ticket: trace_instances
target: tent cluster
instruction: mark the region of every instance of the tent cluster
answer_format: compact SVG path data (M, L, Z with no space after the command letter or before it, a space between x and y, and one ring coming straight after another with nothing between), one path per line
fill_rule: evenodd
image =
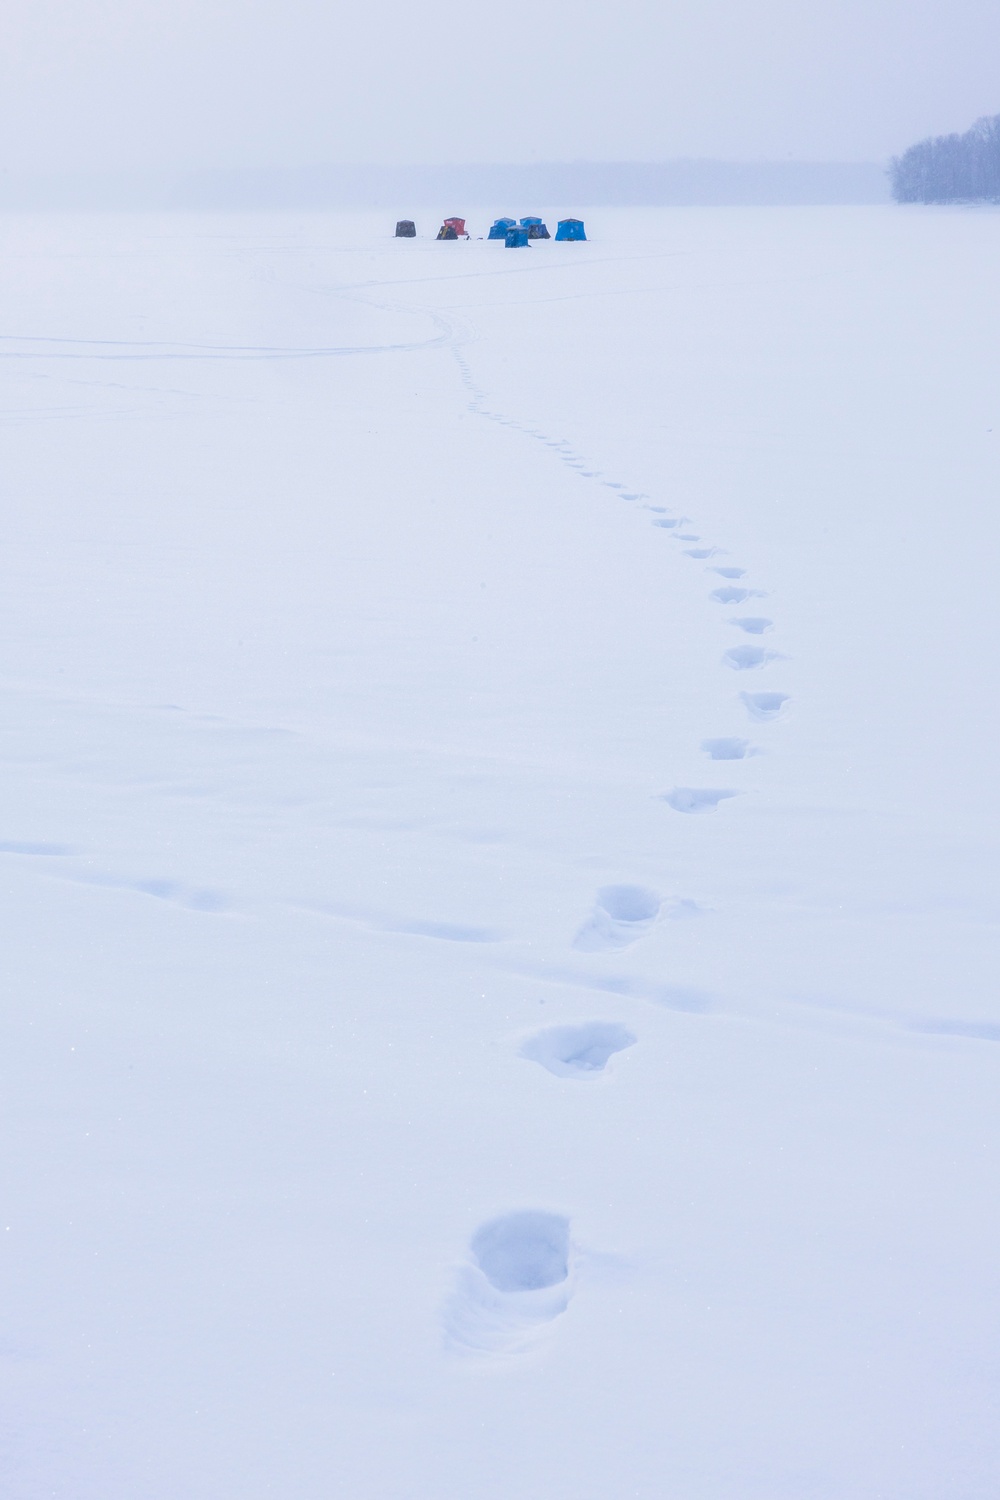
M489 232L488 238L492 240L503 240L508 248L527 247L532 240L552 238L548 228L539 217L526 217L518 221L503 217L495 221ZM585 227L582 220L568 219L558 221L555 241L586 241Z
M519 221L509 218L501 218L495 221L486 237L491 240L507 240L512 234L519 245L533 239L547 239L551 237L548 229L540 217L524 217Z
M487 236L488 240L502 240L508 248L526 247L531 240L551 238L550 232L541 218L529 216L516 220L506 217L498 218L492 225ZM558 220L555 241L586 241L584 221L577 219ZM465 219L450 216L444 220L436 238L440 240L454 240L470 237L466 230ZM410 220L401 220L396 223L395 237L413 238L416 234L415 223Z

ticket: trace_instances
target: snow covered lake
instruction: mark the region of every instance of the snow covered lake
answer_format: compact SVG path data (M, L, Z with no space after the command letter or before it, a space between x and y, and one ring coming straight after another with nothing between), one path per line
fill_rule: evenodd
M391 240L392 216L8 217L0 222L3 1013L2 1490L14 1500L993 1500L999 1489L1000 1304L997 738L1000 214L842 207L589 212L587 244L434 243L429 212L415 241Z

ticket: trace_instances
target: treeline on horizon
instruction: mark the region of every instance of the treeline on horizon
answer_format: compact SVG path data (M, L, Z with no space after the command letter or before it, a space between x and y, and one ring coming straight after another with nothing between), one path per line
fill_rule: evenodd
M890 177L893 195L897 202L947 203L977 201L1000 202L1000 115L980 118L966 133L929 138L912 146L890 163Z

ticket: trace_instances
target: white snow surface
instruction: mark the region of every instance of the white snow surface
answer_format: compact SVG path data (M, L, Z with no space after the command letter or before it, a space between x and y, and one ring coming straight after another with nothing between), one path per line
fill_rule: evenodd
M434 243L430 213L407 242L380 216L13 217L1 221L2 571L3 1166L0 1478L10 1500L993 1500L999 1489L997 747L1000 218L995 212L836 208L591 212L587 244Z

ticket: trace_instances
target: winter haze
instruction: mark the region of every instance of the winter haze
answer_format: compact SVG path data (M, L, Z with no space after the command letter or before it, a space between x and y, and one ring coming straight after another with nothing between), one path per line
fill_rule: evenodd
M1000 216L993 207L885 203L886 156L996 109L997 17L984 7L825 6L321 7L17 3L5 12L0 118L0 1487L3 1500L995 1500L1000 1491L1000 1080L997 562L1000 540Z
M995 57L1000 46L1000 10L988 0L957 0L949 6L900 0L806 0L674 0L584 0L578 4L509 0L492 6L437 0L424 4L246 0L7 0L0 84L0 164L8 171L301 167L318 163L656 161L677 158L880 161L924 134L959 128L997 108Z

